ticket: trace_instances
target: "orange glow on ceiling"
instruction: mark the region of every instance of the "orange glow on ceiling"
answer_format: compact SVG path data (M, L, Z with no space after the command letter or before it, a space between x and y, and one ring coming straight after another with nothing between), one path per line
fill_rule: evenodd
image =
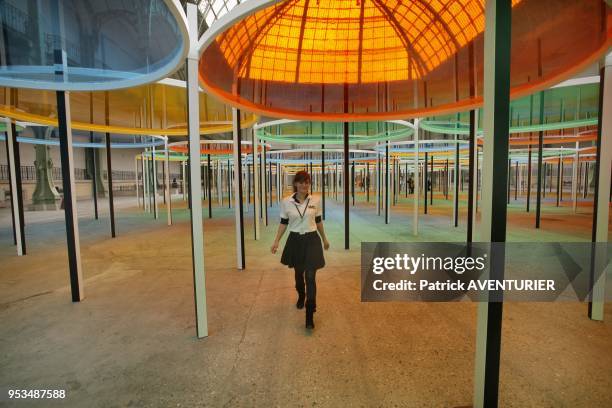
M234 67L236 77L248 79L308 84L317 83L368 83L416 79L421 78L454 55L459 50L484 31L484 0L289 0L260 11L246 18L217 38L217 43L229 66ZM512 0L513 7L523 0Z

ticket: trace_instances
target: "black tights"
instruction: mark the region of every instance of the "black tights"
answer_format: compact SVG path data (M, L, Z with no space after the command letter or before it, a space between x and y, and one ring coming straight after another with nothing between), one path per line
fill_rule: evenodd
M302 295L305 294L306 296L306 307L312 309L316 308L316 270L306 270L303 268L295 267L295 287L298 293Z

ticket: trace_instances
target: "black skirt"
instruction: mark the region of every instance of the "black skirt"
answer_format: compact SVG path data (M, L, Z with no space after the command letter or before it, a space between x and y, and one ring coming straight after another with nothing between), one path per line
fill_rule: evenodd
M323 268L325 265L321 240L317 232L313 231L302 235L296 232L290 232L283 251L281 259L281 263L291 268L295 267L306 270L315 270Z

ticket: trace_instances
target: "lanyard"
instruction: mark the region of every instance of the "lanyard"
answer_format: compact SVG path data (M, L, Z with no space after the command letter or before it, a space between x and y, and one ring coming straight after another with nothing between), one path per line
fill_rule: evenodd
M307 210L310 199L310 198L306 201L306 205L304 209L304 212L302 213L299 208L295 203L295 202L293 203L300 216L301 219L303 219L305 214Z

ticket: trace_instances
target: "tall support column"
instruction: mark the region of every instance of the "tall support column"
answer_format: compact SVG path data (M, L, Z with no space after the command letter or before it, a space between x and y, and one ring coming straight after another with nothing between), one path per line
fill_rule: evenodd
M556 197L556 206L559 207L560 203L561 191L560 186L561 188L561 178L562 160L562 156L560 155L558 159L557 172L557 176Z
M139 183L139 177L138 160L139 159L135 158L135 180L136 192L137 204L138 208L140 208L140 204Z
M152 149L152 156L151 160L152 166L152 191L153 203L154 219L158 219L157 186L157 172L156 149L154 143ZM199 166L199 158L197 163Z
M364 182L365 187L366 191L366 202L370 203L369 202L370 184L370 172L369 161L366 161L366 170Z
M576 213L577 206L578 184L578 178L579 156L579 142L576 142L575 152L573 161L572 172L572 207L573 213Z
M212 217L212 188L211 190L212 179L211 155L207 154L207 165L206 169L207 169L206 173L207 181L207 190L208 212L208 216L210 220Z
M375 171L376 177L376 192L375 190L376 195L377 215L379 215L380 217L381 211L380 188L381 187L380 182L381 165L380 158L380 153L378 149L379 145L377 141L376 146L376 167Z
M182 174L182 191L183 201L186 201L186 170L185 168L186 162L184 161L181 162Z
M390 197L389 192L390 188L390 181L389 172L390 168L389 157L389 142L385 140L385 162L384 185L384 195L385 217L385 224L389 224L389 220L390 216L389 212L390 210Z
M476 138L477 132L477 118L476 120L477 110L471 110L469 113L469 153L468 168L469 166L468 185L467 234L466 241L469 243L473 242L474 236L475 212L476 190L475 181L476 183L477 167L477 142Z
M252 132L253 158L253 166L254 198L254 239L259 241L260 235L260 222L261 212L260 189L259 164L259 141L255 129Z
M242 173L242 150L241 152L242 143L240 109L232 108L233 121L233 150L234 172L234 192L235 206L236 234L236 244L237 268L241 270L246 267L245 260L244 237L244 225L243 202Z
M171 199L172 201L170 178L169 158L168 139L166 135L165 140L165 159L164 163L165 175L165 192L167 211L167 223L169 226L172 225L172 204Z
M600 92L597 149L594 173L595 183L592 239L593 243L608 243L609 205L611 182L612 158L612 54L608 54L603 65L600 70ZM606 250L595 247L595 252L592 256L591 273L590 281L592 297L588 309L589 319L602 321L604 317L605 292L605 281L606 275L602 270L597 277L594 268L599 266L600 268L606 264L607 258Z
M519 179L519 164L518 159L515 163L515 183L514 200L516 201L518 197L518 193L520 184Z
M507 0L490 0L485 3L485 15L486 27L485 31L484 94L484 137L482 211L482 238L484 242L506 242L506 200L507 166L509 142L510 67L511 31L511 2ZM474 389L474 407L498 407L499 374L501 345L503 302L486 302L479 302L478 313ZM498 249L489 253L490 279L504 279L504 251Z
M418 235L418 231L419 199L420 179L419 181L419 149L420 145L419 138L419 128L420 120L416 118L414 122L415 127L414 132L414 161L413 165L414 179L413 211L413 233L416 237Z
M276 174L277 196L277 205L281 206L280 205L280 204L282 197L281 175L281 169L280 162L276 162ZM323 189L323 219L325 216L325 196L324 198L325 193ZM278 160L280 160L280 157L278 157Z
M76 201L76 191L74 175L74 162L72 141L71 120L69 93L62 91L56 91L57 102L58 126L60 145L60 149L63 190L68 256L72 301L75 302L81 301L84 297L83 290L83 281L82 268L80 254L80 242Z
M434 185L435 178L434 167L434 157L433 154L430 158L430 176L431 182L430 201L430 205L433 205Z
M215 183L216 185L216 194L219 207L223 207L223 193L224 195L223 186L223 173L221 161L217 157L217 160L213 163Z
M197 43L198 39L197 12L197 6L192 3L187 3L187 16L189 29L190 47L186 63L187 73L188 128L189 134L189 161L190 181L189 185L190 191L189 198L191 202L191 226L195 308L196 314L196 331L198 339L208 336L204 258L203 223L202 215L200 149L200 122L199 113L198 56Z
M529 136L528 152L527 173L527 187L526 208L526 212L530 212L531 195L532 161L532 154L531 135L530 131ZM533 101L534 97L533 93L530 97L530 114L529 125L531 126L533 123Z
M535 227L540 228L541 205L542 193L542 184L545 179L546 174L542 172L543 166L543 132L541 129L538 134L538 173L537 186L536 209L536 214ZM540 92L540 124L544 123L543 122L544 112L544 92Z
M325 220L326 212L325 200L326 192L326 183L325 160L325 156L324 145L322 145L321 156L321 185L322 207L322 219Z
M26 254L26 246L24 224L24 214L21 175L21 168L19 146L17 139L16 125L9 118L5 119L6 133L6 141L9 171L11 198L12 217L14 229L14 239L17 249L17 255L21 256Z
M148 194L149 185L148 184L148 165L147 158L148 152L146 148L145 150L141 155L142 179L143 177L143 208L145 212L148 212L150 207L149 205Z
M263 146L262 159L262 165L260 170L262 181L262 186L263 188L261 193L263 202L262 209L263 221L265 226L269 225L268 224L268 180L266 172L267 166L267 159L266 146L264 142Z
M424 179L423 187L424 191L424 214L427 214L428 204L428 194L429 190L428 185L428 173L427 169L428 165L428 152L426 151L425 153L423 169ZM430 194L434 194L432 190Z
M349 181L349 126L348 122L343 122L343 150L344 154L343 159L343 181L344 213L344 246L347 251L350 247L349 236L349 191L348 187ZM346 92L347 85L345 85L345 94Z
M92 177L92 195L94 207L94 219L97 220L99 219L98 206L98 202L97 197L98 199L97 186L97 162L96 164L97 158L97 151L94 147L85 151L89 153L91 158L92 174L91 179ZM90 142L93 143L94 139L93 132L90 132ZM136 193L138 201L138 189Z
M107 165L108 196L109 200L109 210L110 220L111 236L112 238L116 237L115 223L114 204L113 194L112 175L112 166L111 151L110 134L105 132L106 159Z
M453 216L454 222L453 220L454 227L458 227L459 202L459 145L456 134L455 136L455 156L453 174L453 186L454 190L453 194L454 198L453 212Z
M355 159L353 156L353 160L351 164L351 190L352 204L354 207L355 203Z
M231 203L233 194L232 193L232 169L230 161L228 159L227 164L227 180L228 200L228 208L232 209L231 208Z

